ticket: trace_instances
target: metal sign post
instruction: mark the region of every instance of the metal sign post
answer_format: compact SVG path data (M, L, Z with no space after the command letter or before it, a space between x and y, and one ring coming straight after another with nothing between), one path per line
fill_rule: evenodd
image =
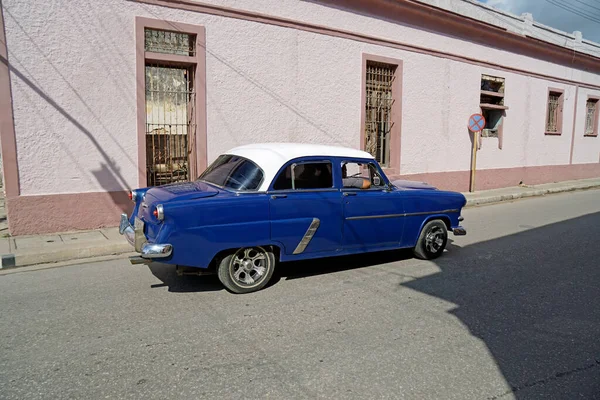
M486 121L482 114L474 114L470 116L468 123L468 128L473 134L473 144L471 162L471 173L470 188L470 192L474 192L475 190L476 159L477 147L478 135L483 129L485 127Z

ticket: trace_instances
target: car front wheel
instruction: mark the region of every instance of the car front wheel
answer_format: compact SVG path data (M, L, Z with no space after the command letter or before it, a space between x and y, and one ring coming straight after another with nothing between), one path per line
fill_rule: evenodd
M414 253L417 258L428 260L434 259L440 256L446 247L448 235L446 226L444 222L440 220L431 220L423 227L415 248L414 249Z
M273 252L269 251L262 247L251 247L249 248L242 248L231 254L223 258L220 262L217 269L219 279L224 286L230 291L237 294L249 293L262 289L269 281L273 274L275 266L275 257Z

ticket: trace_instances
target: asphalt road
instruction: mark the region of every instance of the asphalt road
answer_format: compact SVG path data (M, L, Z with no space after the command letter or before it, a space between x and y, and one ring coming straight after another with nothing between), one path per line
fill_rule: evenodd
M434 263L416 260L406 251L283 265L275 282L264 291L248 295L232 295L222 289L216 277L177 277L172 268L163 265L133 266L122 260L0 275L0 397L7 399L71 399L132 398L136 399L263 398L285 399L346 398L375 399L600 399L600 191L587 191L464 210L469 236L454 238L445 255Z

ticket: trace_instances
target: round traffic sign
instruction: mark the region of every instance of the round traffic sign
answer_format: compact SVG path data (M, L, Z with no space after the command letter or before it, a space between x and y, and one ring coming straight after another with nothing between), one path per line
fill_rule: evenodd
M484 116L480 114L474 114L469 118L468 125L468 129L473 132L480 132L485 126L486 122Z

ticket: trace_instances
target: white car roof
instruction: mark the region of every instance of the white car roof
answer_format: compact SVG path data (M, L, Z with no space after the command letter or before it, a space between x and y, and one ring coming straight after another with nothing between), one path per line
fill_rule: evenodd
M327 157L340 157L370 159L374 158L371 154L360 150L338 146L295 143L263 143L261 144L253 144L240 146L227 151L226 154L241 156L250 160L257 164L264 171L264 179L259 191L266 191L277 173L284 164L291 160L302 157L320 156Z

